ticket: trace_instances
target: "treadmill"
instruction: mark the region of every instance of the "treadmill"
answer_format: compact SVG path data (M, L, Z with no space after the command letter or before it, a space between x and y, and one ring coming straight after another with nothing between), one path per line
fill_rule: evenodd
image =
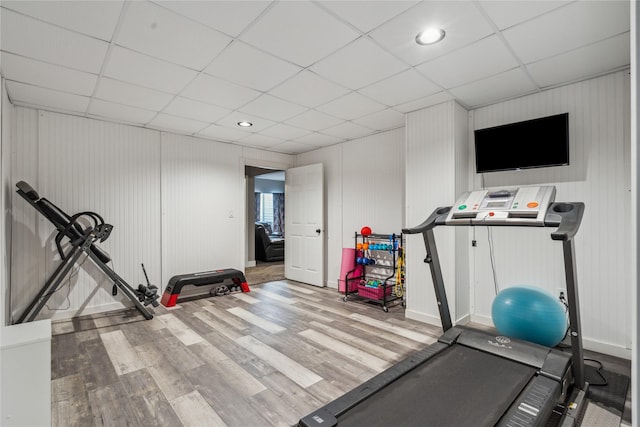
M401 230L405 234L422 234L426 249L425 261L430 267L438 307L444 332L437 342L415 353L338 398L299 420L298 427L355 426L427 426L448 427L511 426L515 427L544 426L579 426L586 406L584 399L588 388L585 378L573 238L578 230L584 210L584 203L555 203L555 186L536 186L494 191L480 190L464 193L453 206L437 208L420 226ZM440 226L472 226L476 225L552 227L551 240L562 242L569 318L570 352L463 326L453 326L451 319L433 229Z

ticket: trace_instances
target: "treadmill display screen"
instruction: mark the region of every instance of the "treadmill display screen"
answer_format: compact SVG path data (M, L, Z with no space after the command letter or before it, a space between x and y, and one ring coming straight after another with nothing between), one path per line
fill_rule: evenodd
M506 202L488 202L486 205L487 208L501 208L506 206Z

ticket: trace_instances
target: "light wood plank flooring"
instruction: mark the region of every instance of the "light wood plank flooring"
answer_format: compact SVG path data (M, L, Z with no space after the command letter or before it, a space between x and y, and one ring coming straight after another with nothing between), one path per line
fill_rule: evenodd
M89 426L293 426L302 417L338 397L419 349L435 341L442 329L406 319L401 305L393 306L387 314L379 306L356 301L345 302L336 290L311 286L291 281L283 280L251 286L251 292L183 300L171 309L160 306L154 309L155 317L147 322L136 310L126 310L53 323L54 335L52 343L52 418L54 427Z
M161 306L154 309L155 317L147 322L133 309L55 323L52 347L52 417L54 426L292 426L302 417L346 392L436 339L440 334L440 329L405 319L403 308L399 305L385 313L380 306L344 300L336 290L310 286L290 281L277 281L251 286L251 292L214 297L193 298L169 309Z

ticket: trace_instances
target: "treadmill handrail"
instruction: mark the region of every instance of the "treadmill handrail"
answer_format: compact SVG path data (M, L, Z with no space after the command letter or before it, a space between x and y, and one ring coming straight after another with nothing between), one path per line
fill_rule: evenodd
M570 203L562 202L557 202L551 204L545 216L544 223L545 227L557 227L559 228L550 235L553 240L567 241L574 237L580 226L584 211L585 205L581 202L574 202Z
M403 234L415 234L422 233L428 230L433 228L438 225L446 225L445 220L451 208L450 206L448 207L440 207L434 210L433 212L424 222L417 226L410 228L403 228L402 231Z

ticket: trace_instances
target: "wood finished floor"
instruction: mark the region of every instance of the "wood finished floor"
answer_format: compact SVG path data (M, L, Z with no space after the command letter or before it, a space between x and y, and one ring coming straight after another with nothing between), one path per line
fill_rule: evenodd
M404 318L404 310L400 305L391 307L386 314L379 306L356 301L345 302L336 290L282 280L251 286L251 293L236 293L225 296L193 298L169 309L161 306L154 309L155 317L146 322L136 310L126 310L53 323L52 348L52 427L89 426L235 426L250 427L295 425L300 418L336 398L421 348L435 341L442 329ZM614 366L617 361L607 356L606 366ZM629 376L630 367L623 362L621 369Z
M319 288L290 281L277 281L251 286L251 292L193 299L169 309L160 306L154 309L155 317L147 322L134 309L55 323L52 345L52 426L292 426L303 416L341 395L436 339L440 334L440 329L405 319L403 308L399 305L385 313L380 306L342 300L342 295L333 289Z

